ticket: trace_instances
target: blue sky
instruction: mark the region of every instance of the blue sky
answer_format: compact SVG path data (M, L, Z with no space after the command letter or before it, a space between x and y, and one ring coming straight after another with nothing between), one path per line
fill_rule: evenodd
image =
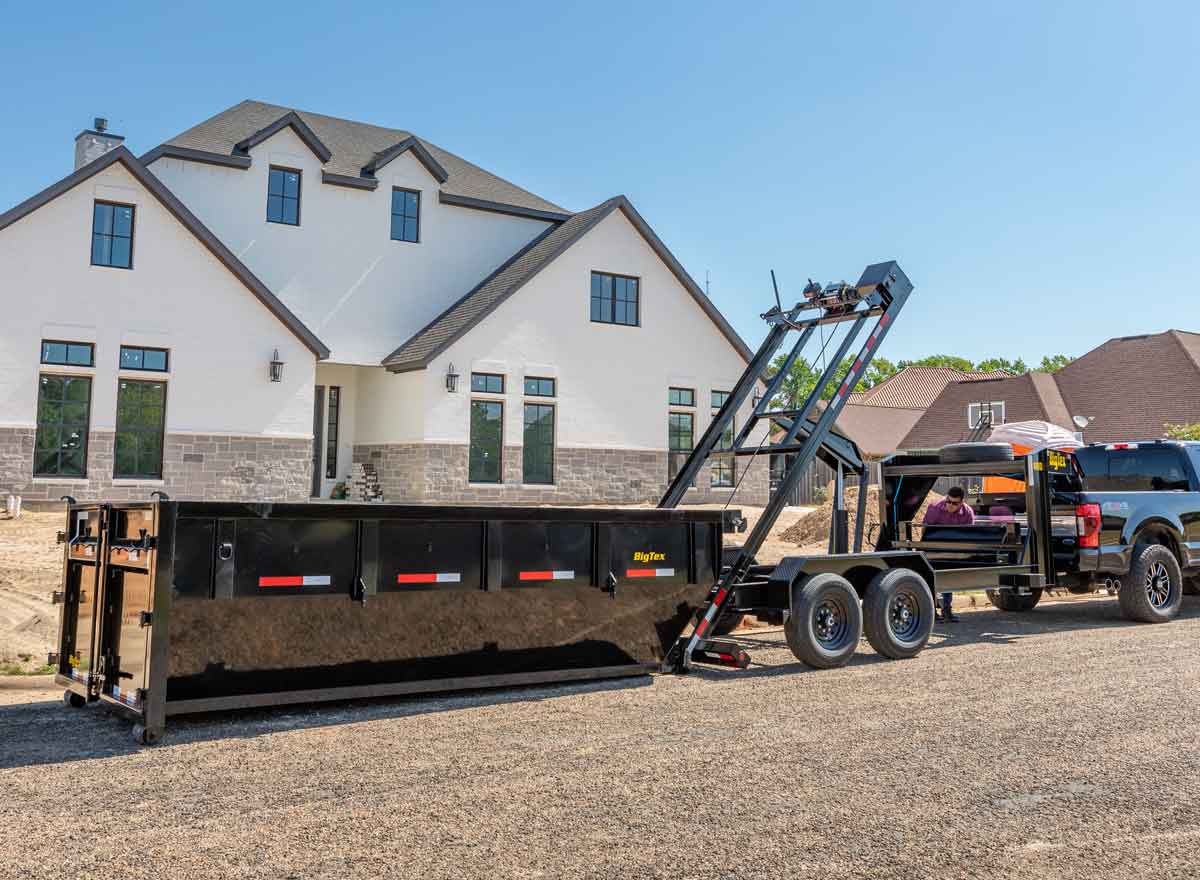
M700 3L206 4L177 11L173 4L18 4L3 0L0 36L0 211L69 172L73 136L99 114L139 153L246 97L408 129L570 209L582 209L624 192L702 285L708 272L712 297L752 346L763 336L758 314L771 302L769 270L775 268L787 298L796 298L806 278L853 281L866 263L896 257L918 287L882 354L896 359L940 352L1037 360L1049 352L1081 353L1110 337L1175 328L1199 330L1200 196L1200 5L1180 2L946 3L756 4Z

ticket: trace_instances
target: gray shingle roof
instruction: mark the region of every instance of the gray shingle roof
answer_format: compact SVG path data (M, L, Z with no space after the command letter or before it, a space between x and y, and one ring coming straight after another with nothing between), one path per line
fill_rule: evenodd
M407 131L382 127L250 100L246 100L171 138L144 158L150 162L162 148L168 146L223 157L235 156L237 146L293 113L331 154L323 169L326 174L360 179L364 169L380 156L410 138L414 138L445 171L447 180L440 187L446 194L535 210L566 214L563 208L488 172L469 162Z
M565 221L548 229L523 248L474 288L383 360L382 364L396 373L423 368L443 350L481 321L492 311L615 210L621 210L630 222L688 291L738 353L749 362L752 352L631 204L624 195L611 198L591 209L572 215Z

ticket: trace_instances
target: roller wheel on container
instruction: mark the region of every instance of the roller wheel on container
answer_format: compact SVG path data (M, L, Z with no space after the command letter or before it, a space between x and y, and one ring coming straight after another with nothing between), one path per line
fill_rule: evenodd
M807 665L817 669L835 668L846 664L855 651L862 632L862 613L857 594L851 584L840 575L825 573L806 577L794 590L790 613L784 627L787 644L796 658Z
M878 654L891 659L908 659L920 653L929 639L934 624L934 605L932 593L926 581L917 573L906 569L894 569L878 573L868 585L862 604L863 627L867 640Z
M158 744L161 740L161 733L152 730L141 724L134 724L132 730L132 734L134 741L140 745L151 746Z
M745 616L743 613L730 612L721 615L718 619L713 627L712 631L714 635L723 636L729 635L739 627Z
M1027 612L1033 610L1039 602L1043 592L1041 588L1030 589L1029 595L1021 595L1012 590L986 590L988 601L998 609L1008 612Z
M1123 614L1128 619L1141 622L1156 623L1166 622L1174 618L1179 612L1182 600L1182 575L1178 562L1170 549L1158 544L1138 545L1135 549L1129 575L1122 579L1122 584L1118 597Z
M65 690L63 696L63 701L65 705L74 708L83 708L87 702L86 698L70 690Z
M1010 443L970 442L950 444L941 448L940 455L941 463L967 463L1001 461L1013 461L1013 449Z

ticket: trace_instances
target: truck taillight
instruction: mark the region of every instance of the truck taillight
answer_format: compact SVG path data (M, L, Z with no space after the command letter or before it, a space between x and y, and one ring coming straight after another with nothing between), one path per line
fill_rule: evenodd
M1078 540L1078 545L1082 548L1098 548L1101 523L1101 510L1099 504L1082 504L1076 506L1076 528Z

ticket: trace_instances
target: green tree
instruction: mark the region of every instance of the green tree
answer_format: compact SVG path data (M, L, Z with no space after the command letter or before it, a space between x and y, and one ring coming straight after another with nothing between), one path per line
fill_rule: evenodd
M988 372L1000 370L1016 375L1021 375L1030 371L1023 359L1018 358L1014 361L1001 357L993 357L978 362L975 366L975 370L981 372Z
M1053 373L1058 371L1072 362L1075 358L1062 354L1044 356L1038 368L1039 372Z
M1164 426L1168 438L1176 440L1185 440L1200 441L1200 423L1188 423L1174 424L1169 423Z
M972 371L974 367L971 361L963 357L941 354L928 356L917 360L901 360L897 366L901 369L911 366L947 367L966 372Z

